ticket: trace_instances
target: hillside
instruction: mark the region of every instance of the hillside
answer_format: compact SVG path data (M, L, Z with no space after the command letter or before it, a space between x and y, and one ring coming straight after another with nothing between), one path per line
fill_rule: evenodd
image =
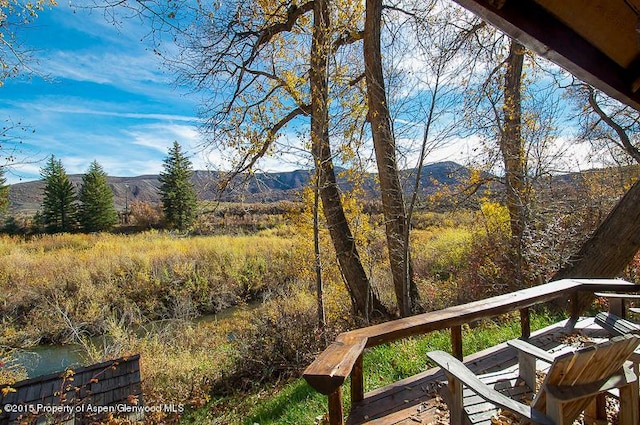
M236 177L225 191L221 191L220 183L223 179L219 172L211 171L195 171L192 179L200 200L210 200L256 202L266 203L287 200L293 201L298 199L301 189L307 185L312 175L311 170L297 170L289 172L258 173ZM108 182L114 193L116 210L124 210L126 202L141 201L155 203L160 203L158 175L143 175L134 177L108 177ZM454 185L465 180L469 175L469 169L453 162L443 162L424 166L421 177L421 194L428 194L436 190L437 184ZM43 181L21 182L10 186L11 212L33 213L38 210L42 201L42 194L44 185ZM366 191L373 196L378 195L377 174L372 173L365 175L364 186ZM413 179L416 169L402 171L406 190L413 186L409 179ZM82 175L71 175L70 179L77 188L81 185ZM350 188L350 183L340 176L339 183L345 190Z

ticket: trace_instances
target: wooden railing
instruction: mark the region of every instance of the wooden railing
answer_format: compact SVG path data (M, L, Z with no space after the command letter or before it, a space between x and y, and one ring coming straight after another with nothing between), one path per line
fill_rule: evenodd
M520 314L522 336L526 337L530 336L529 307L563 297L570 301L570 315L576 320L586 306L580 305L578 292L592 293L598 291L640 291L640 285L616 279L564 279L546 284L478 301L358 329L340 334L332 344L328 346L304 372L303 377L317 391L328 396L330 425L341 425L343 421L342 394L341 387L347 377L351 376L351 402L363 401L364 397L363 353L365 349L397 340L438 330L450 329L453 355L462 360L462 325L480 319L494 317L498 315L518 310Z

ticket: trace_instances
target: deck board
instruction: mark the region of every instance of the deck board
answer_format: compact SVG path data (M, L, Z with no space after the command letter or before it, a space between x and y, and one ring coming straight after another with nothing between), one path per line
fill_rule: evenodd
M444 375L439 368L433 368L414 376L367 393L361 402L354 403L346 423L350 425L400 425L437 424L442 415L437 412L443 406L437 396L438 383L445 381ZM530 392L517 377L517 351L503 343L467 357L463 361L476 375L483 375L483 380L499 385L500 391L510 396L526 397ZM560 322L533 333L528 341L540 348L554 353L567 351L573 348L562 343L561 338L577 331L591 338L607 338L606 332L593 323L593 318L582 318L575 324L575 331L567 326L567 321ZM471 417L474 424L482 424L489 423L493 412L487 410L487 403L473 394L468 394L468 403L473 404ZM545 363L540 361L537 368L549 367Z

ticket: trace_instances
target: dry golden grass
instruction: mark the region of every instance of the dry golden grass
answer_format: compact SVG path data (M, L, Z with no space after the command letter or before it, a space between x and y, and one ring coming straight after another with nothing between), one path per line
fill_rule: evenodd
M219 394L249 387L265 380L295 375L339 332L354 326L348 294L341 279L327 232L322 232L322 258L327 326L323 335L317 331L312 234L306 216L293 225L277 227L249 236L203 236L185 237L152 231L134 235L53 235L24 239L0 236L0 345L23 346L49 342L86 342L89 335L104 335L104 345L87 345L90 357L95 360L140 352L145 395L151 403L183 403L198 406L206 402L212 389ZM467 215L462 227L452 218L429 216L423 219L426 228L412 233L414 267L428 309L452 302L473 235ZM385 248L383 225L362 219L358 224L360 252L373 286L389 306L394 302ZM240 311L228 319L206 323L193 322L195 317L255 299L266 301L250 310Z
M292 241L283 238L250 236L180 237L153 232L130 236L104 234L94 235L53 235L24 240L5 236L0 238L0 310L3 318L0 334L0 345L27 345L39 342L67 342L74 338L75 332L100 333L106 329L106 318L114 316L125 319L127 323L138 324L150 321L215 312L266 292L279 290L285 283L295 279L295 268L291 260Z

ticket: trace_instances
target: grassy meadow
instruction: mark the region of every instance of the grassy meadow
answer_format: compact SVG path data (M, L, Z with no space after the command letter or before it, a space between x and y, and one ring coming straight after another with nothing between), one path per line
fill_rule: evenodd
M321 333L317 328L317 319L310 220L299 218L252 234L189 236L153 231L128 235L102 234L65 234L28 237L0 236L0 346L5 347L4 360L12 349L44 344L83 344L89 360L94 361L140 352L145 403L184 403L189 407L182 420L186 423L313 423L320 420L326 409L326 400L300 380L300 373L337 333L355 327L350 312L350 302L334 261L328 235L322 234L323 269L327 326ZM506 212L496 209L461 213L419 215L412 238L414 268L425 310L437 309L472 298L476 293L488 293L482 282L494 281L500 261L499 250L485 248L503 233ZM380 370L368 378L367 387L373 388L427 368L425 352L448 345L447 335L434 333L422 338L411 339L372 350L365 357L365 369ZM384 247L383 227L372 216L358 222L360 252L374 287L384 301L392 305L393 296ZM493 322L483 323L472 339L465 339L465 348L471 352L517 335L518 321L510 318L512 325L499 327ZM3 368L0 378L7 383L25 376L19 368ZM223 311L234 306L240 306L229 318L198 320L203 316ZM180 419L157 416L146 419L160 423ZM534 323L545 324L545 314Z

